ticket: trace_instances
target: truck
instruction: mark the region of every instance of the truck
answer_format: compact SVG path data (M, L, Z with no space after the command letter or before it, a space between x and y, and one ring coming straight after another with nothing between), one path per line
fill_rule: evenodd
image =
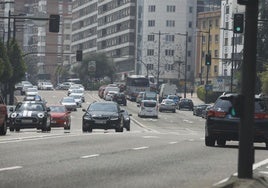
M161 85L159 95L159 102L160 102L164 99L169 95L176 95L177 93L177 86L174 84L165 83Z

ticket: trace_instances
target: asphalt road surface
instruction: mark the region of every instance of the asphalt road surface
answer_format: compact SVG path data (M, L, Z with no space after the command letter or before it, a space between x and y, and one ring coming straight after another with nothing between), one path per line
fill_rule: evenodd
M181 187L192 188L210 187L225 180L237 171L238 147L238 142L227 142L226 147L206 147L204 143L204 126L205 120L199 117L193 116L192 111L179 110L175 113L159 113L159 119L137 117L138 108L134 102L128 102L126 109L132 114L131 121L131 130L117 133L113 130L95 130L91 133L82 133L82 109L71 113L72 119L71 130L67 131L62 128L52 128L51 132L41 132L34 129L23 129L19 132L7 132L7 136L0 136L0 143L1 156L0 165L0 187L6 188L11 187L23 187L27 188L46 187L67 187L114 188L128 187L133 188L177 188ZM255 144L255 163L254 167L258 173L267 174L267 151L264 144ZM40 91L40 95L46 99L49 104L59 103L60 98L67 95L67 91ZM86 108L91 102L102 100L98 97L97 92L86 91L86 101L81 108ZM23 97L18 96L19 100Z

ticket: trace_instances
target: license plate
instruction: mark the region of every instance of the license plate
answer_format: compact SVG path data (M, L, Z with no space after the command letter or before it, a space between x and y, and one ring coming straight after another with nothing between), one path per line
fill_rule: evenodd
M22 120L22 123L32 123L32 120Z
M95 120L95 123L98 124L106 124L106 121L104 120Z

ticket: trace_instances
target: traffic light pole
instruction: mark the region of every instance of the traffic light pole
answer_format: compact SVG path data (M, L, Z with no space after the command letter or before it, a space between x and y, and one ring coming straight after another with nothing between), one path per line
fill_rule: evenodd
M239 142L238 165L238 178L252 178L253 174L254 152L253 138L254 112L255 85L256 79L256 64L257 42L257 29L258 7L258 0L253 0L248 4L246 5L245 22L245 27L244 50L243 56L242 75L242 83L241 92L243 96L242 101L245 107L242 112L243 116L241 118L239 133Z
M207 97L208 93L208 81L209 71L210 65L206 65L207 67L206 81L205 88L205 103L208 103L208 95ZM209 57L210 53L210 26L209 24L208 37L208 49L207 54Z

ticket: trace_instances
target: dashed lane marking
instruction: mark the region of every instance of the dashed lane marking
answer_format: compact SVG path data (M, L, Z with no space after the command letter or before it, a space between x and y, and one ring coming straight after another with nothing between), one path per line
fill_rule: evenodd
M14 166L12 167L0 168L0 172L3 171L13 170L22 168L22 166Z

